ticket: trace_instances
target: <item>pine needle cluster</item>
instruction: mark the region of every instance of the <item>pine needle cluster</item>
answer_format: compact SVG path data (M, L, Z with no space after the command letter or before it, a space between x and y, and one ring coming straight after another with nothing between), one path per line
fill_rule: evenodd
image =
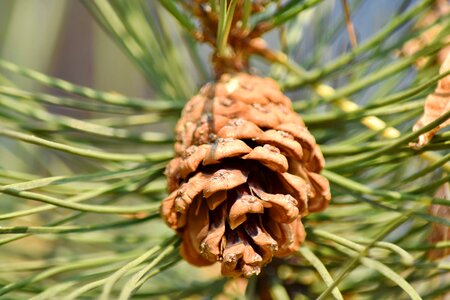
M450 292L448 253L449 214L450 132L441 131L421 149L409 147L420 135L449 120L449 110L416 132L411 129L422 113L426 97L434 91L438 81L450 73L439 74L441 51L449 46L450 13L436 13L441 1L297 0L282 1L222 0L195 1L191 0L80 0L90 14L143 75L152 91L152 99L131 97L117 92L113 87L102 91L51 76L0 57L0 299L169 299L213 297L263 299L440 299ZM307 237L299 251L289 258L275 260L259 275L248 280L223 278L215 268L196 268L183 261L179 254L180 240L164 223L160 215L160 203L167 195L164 169L173 156L174 127L184 104L206 82L214 80L217 70L208 57L216 50L225 57L237 6L241 20L237 24L244 33L259 29L264 43L260 51L249 56L248 72L275 79L293 101L293 105L320 146L326 161L322 175L330 181L332 198L328 209L303 218ZM217 15L217 38L204 47L201 22L194 18L199 3ZM419 39L422 43L413 51L407 51L407 45ZM33 81L33 88L28 88L20 78ZM435 17L424 25L420 22L431 14ZM423 38L433 27L433 38Z

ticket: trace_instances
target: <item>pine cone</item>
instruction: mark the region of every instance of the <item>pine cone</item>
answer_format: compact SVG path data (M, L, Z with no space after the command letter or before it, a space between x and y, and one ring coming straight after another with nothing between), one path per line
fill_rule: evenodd
M206 85L186 105L176 128L177 141L175 146L176 156L169 164L166 170L170 195L162 202L162 214L168 225L182 236L181 254L189 263L199 266L209 265L221 261L223 275L248 277L259 273L261 268L275 257L283 257L296 252L306 235L300 218L310 212L319 211L325 208L330 200L329 182L319 174L324 165L324 160L320 149L300 118L291 108L291 102L280 90L276 83L270 79L240 73L236 75L224 74L218 82Z

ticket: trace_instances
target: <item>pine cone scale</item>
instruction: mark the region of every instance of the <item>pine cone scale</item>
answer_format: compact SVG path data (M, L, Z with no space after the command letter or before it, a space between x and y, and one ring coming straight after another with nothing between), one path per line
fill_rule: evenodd
M254 148L251 152L241 158L248 159L258 161L265 166L272 170L272 171L282 173L288 171L288 162L286 157L280 153L279 149L270 145L266 144L263 146L258 146Z

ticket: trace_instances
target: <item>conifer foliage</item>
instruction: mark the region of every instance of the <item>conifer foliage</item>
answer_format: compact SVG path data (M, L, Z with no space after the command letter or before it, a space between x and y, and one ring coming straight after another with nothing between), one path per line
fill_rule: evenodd
M449 293L449 155L448 58L450 23L448 0L78 0L0 1L0 204L0 299L180 299L187 298L310 299L444 299ZM148 90L142 97L128 96L113 84L101 90L49 75L10 55L25 53L36 62L52 61L57 26L37 35L34 20L48 24L63 24L40 18L29 6L48 3L48 18L56 10L79 5L98 26L104 40L113 41L140 74ZM39 35L50 49L44 53L40 47L20 47L20 41ZM120 82L136 83L124 72ZM103 69L96 60L85 69ZM104 74L117 62L111 59ZM101 51L114 49L109 43Z

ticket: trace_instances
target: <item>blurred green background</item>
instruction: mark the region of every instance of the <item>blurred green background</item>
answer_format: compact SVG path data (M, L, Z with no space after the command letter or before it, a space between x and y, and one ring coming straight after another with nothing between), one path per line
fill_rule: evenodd
M79 1L67 0L0 0L0 49L1 57L27 67L83 85L87 85L102 90L114 90L132 96L148 96L152 94L142 76L118 47L96 23ZM24 88L29 87L33 84L22 79L19 83L27 84Z

